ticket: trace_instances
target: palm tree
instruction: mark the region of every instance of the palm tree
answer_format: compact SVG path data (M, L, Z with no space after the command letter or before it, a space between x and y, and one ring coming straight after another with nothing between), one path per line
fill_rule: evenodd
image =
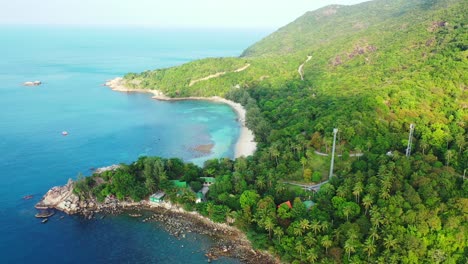
M209 217L210 218L211 218L213 213L214 213L214 204L212 202L208 202L207 205L207 210Z
M364 146L359 145L355 147L355 153L358 154L362 153L364 148L362 147ZM358 155L357 156L359 161L360 156Z
M270 150L270 153L271 157L275 158L276 164L277 167L278 165L278 157L280 156L280 152L279 151L276 147L277 146L272 146Z
M342 209L343 213L346 217L347 221L349 221L349 215L351 214L352 210L350 206L344 206Z
M327 195L333 195L335 191L334 186L328 183L327 183L323 185L322 185L319 191L322 192Z
M293 233L294 235L299 236L301 237L303 234L303 230L299 227L294 227L293 229Z
M271 231L274 229L275 225L273 221L270 217L267 217L264 222L265 229L269 231L269 238L271 241Z
M343 236L341 229L335 229L333 232L333 236L336 243L339 243L341 238L342 238L342 234Z
M355 240L357 239L359 234L357 230L355 229L349 229L347 233L348 239Z
M321 226L319 221L317 220L313 220L310 226L312 230L313 230L315 235L318 233L316 232L321 230Z
M420 142L420 146L422 149L423 155L425 155L425 151L429 146L429 145L425 140L421 140Z
M257 189L262 190L264 189L266 185L265 184L265 180L264 176L259 176L255 182L255 185L259 188Z
M381 198L385 200L389 199L390 198L390 194L388 189L384 188L382 188L380 195Z
M369 152L371 147L372 147L372 143L370 140L366 142L367 151Z
M354 194L356 198L356 202L359 203L360 194L361 194L363 190L363 186L362 182L357 182L354 187L353 190L353 196Z
M328 235L326 235L322 237L321 242L321 244L324 248L325 246L326 251L326 255L327 253L328 248L332 245L332 242Z
M346 252L348 255L348 261L350 258L350 254L355 252L356 251L355 244L355 240L353 239L348 239L345 243L344 248Z
M278 183L275 188L276 194L280 194L284 192L286 190L286 186L282 183Z
M238 215L237 211L233 211L229 209L226 214L226 220L228 224L233 224L235 221Z
M306 231L311 227L309 222L310 221L306 219L302 219L299 223L300 228L305 232Z
M446 162L446 166L448 166L450 162L450 160L454 155L454 151L452 150L447 150L445 154Z
M308 250L306 256L307 254L306 259L311 263L315 263L317 261L318 257L318 255L315 249L316 248L312 248Z
M397 245L397 241L394 237L393 239L393 235L389 234L388 236L384 238L384 245L388 251L390 248L395 249L395 248Z
M196 199L195 193L193 191L189 190L185 190L182 194L181 198L182 198L183 201L190 203L195 203Z
M386 174L382 177L381 182L381 188L384 189L390 189L392 186L392 175L388 174Z
M345 187L344 186L340 186L336 191L336 195L342 198L346 197L347 192Z
M305 248L303 244L302 245L302 241L299 241L296 243L295 250L300 253L300 259L302 259L302 254L305 250Z
M372 238L372 243L374 243L374 241L380 238L379 233L378 235L378 231L376 227L372 227L370 230L370 232L369 237Z
M301 157L300 162L302 166L302 171L303 173L305 169L305 165L307 164L307 159L305 157Z
M455 143L459 148L459 153L461 153L466 144L465 137L463 134L458 134L455 138Z
M302 150L303 148L301 144L299 142L297 145L296 143L294 147L296 151L296 152L298 155L299 157L302 153Z
M273 230L274 232L274 234L277 238L278 236L278 242L281 243L281 238L284 234L284 232L282 228L278 226L279 227L277 227Z
M365 208L365 215L367 215L368 210L372 204L373 202L373 201L372 197L368 194L366 195L365 195L362 201L362 203Z
M268 188L272 188L274 182L276 182L276 178L274 174L270 172L267 176L267 179L266 184Z
M381 215L379 211L378 213L377 209L375 210L371 209L370 212L370 220L373 226L377 228L380 227L381 221Z
M325 221L324 220L321 224L321 230L323 231L327 231L330 226L329 222Z
M376 251L376 247L373 241L374 240L367 239L363 247L363 251L367 253L369 259L371 255L373 255Z
M376 184L372 183L371 183L367 185L366 190L367 188L367 193L370 195L374 196L374 195L378 194L379 190L379 188Z
M314 246L316 243L316 239L314 235L310 232L305 236L304 240L307 246L310 247Z

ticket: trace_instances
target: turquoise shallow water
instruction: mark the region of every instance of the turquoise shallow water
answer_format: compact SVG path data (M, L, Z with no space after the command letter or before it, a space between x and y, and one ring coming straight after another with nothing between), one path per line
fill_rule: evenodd
M194 30L114 29L22 27L0 27L0 183L0 263L46 262L75 263L89 262L94 263L206 263L203 251L211 245L210 238L193 234L183 241L173 238L156 224L145 224L124 216L106 218L102 220L84 220L79 217L66 217L60 221L57 214L45 225L33 217L35 213L34 205L51 186L64 184L68 178L75 178L78 173L89 174L89 168L136 160L141 155L175 156L200 164L210 157L233 157L233 148L239 132L234 111L227 105L199 101L159 102L151 99L149 94L130 94L114 92L100 85L105 81L128 72L137 72L149 69L173 66L198 58L218 56L237 56L243 49L263 36L265 32L249 31ZM215 143L212 155L204 156L190 151L195 145ZM21 82L40 79L44 84L37 87L22 87ZM32 200L22 200L23 195L34 194ZM219 263L230 263L236 260L222 259ZM69 132L68 137L60 134L65 130Z

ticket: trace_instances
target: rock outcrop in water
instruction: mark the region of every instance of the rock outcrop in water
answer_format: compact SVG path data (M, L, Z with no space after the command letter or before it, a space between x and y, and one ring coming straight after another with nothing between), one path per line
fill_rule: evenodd
M51 188L35 206L38 209L43 209L54 208L58 210L62 211L68 214L72 214L77 213L80 209L79 203L80 199L77 195L73 193L74 183L70 178L65 186L58 186Z

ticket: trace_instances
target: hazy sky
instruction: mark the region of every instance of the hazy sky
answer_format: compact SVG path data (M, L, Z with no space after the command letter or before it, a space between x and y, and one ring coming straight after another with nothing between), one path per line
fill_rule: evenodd
M366 0L234 0L230 1L220 0L87 0L2 0L0 7L0 24L47 24L62 25L66 24L81 25L139 25L163 27L216 27L221 28L225 27L236 28L275 28L285 25L306 12L331 4L357 4Z

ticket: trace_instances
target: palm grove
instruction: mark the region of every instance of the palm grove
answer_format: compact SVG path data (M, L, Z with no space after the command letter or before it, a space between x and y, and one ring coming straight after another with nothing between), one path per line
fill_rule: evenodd
M195 210L217 222L227 222L245 231L254 245L278 255L284 261L295 263L375 262L384 263L466 263L468 185L463 177L468 165L466 122L468 118L467 68L468 44L466 3L461 0L421 1L378 0L354 6L331 6L306 14L246 50L241 57L200 60L177 67L126 75L127 85L150 89L159 89L169 96L204 96L219 95L240 103L247 109L246 125L254 131L260 148L249 158L208 160L202 168L175 158L144 157L115 171L80 179L74 190L82 196L93 195L101 199L111 193L122 199L142 200L158 189L165 190L173 202L180 203L188 210ZM291 181L309 183L327 180L334 127L338 130L335 176L315 193L286 184ZM195 204L195 192L201 188L200 176L216 177L216 182L210 189L207 202ZM417 125L413 137L413 154L409 157L404 156L410 123ZM187 181L191 187L181 193L169 182L175 179ZM198 79L218 72L226 72L221 76L190 85L190 80ZM303 63L304 81L300 78L297 67ZM234 71L247 63L252 66L241 72ZM305 204L308 199L315 203L311 208ZM313 58L305 63L308 55Z

